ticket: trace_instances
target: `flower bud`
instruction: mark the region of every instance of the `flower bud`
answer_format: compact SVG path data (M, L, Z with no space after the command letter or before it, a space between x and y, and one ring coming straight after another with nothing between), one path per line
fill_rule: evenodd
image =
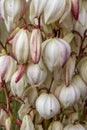
M18 73L18 71L16 71L13 75L11 79L11 83L10 84L11 90L14 96L22 97L24 90L27 85L26 79L24 74L21 79L19 79L21 80L16 83L15 81Z
M22 121L22 124L20 130L35 130L34 125L32 121L30 116L29 115L25 115Z
M65 126L64 130L86 130L81 124L77 124L73 125L74 124L70 124L66 126Z
M53 68L60 66L58 67L62 67L66 62L70 55L70 51L71 51L69 44L65 41L59 38L53 38L49 39L44 42L43 42L42 46L43 44L43 57L44 61L48 68L51 72L55 69Z
M5 126L6 130L11 130L11 118L9 117L7 118L6 118L5 122Z
M77 86L80 91L81 97L82 99L86 99L87 97L87 86L84 81L83 81L79 75L77 75L73 78L73 82L72 80L73 84L75 84Z
M9 82L11 79L11 77L16 70L17 68L17 64L15 60L10 56L6 55L4 55L0 57L0 80L4 79L2 80L5 80L5 82ZM1 81L1 82L2 82L3 81Z
M63 126L61 122L57 121L55 121L51 123L48 129L49 130L63 130Z
M79 14L79 0L71 0L72 4L72 12L75 19L78 20Z
M68 86L64 85L59 88L61 89L56 89L55 92L55 94L61 103L64 107L65 108L70 107L68 106L72 106L79 100L80 96L80 91L76 88L78 87L74 87L72 84ZM57 95L57 93L58 93L58 94Z
M26 69L26 65L25 64L21 64L18 69L18 73L15 81L16 83L21 79L24 74Z
M23 15L25 8L24 0L1 0L0 3L1 7L0 12L1 10L0 14L1 12L1 16L4 20L8 31L9 31L13 30L16 26L20 17Z
M34 0L32 0L30 6L30 17L29 15L30 21L34 22L35 17L36 18L39 18L41 14L42 13L45 6L47 2L46 0L42 1Z
M34 63L29 64L26 71L26 75L27 81L32 87L41 85L45 80L47 76L47 70L43 63L42 62L41 60L38 64L32 64Z
M19 63L26 63L28 61L29 55L29 45L30 35L28 31L28 30L23 29L19 29L21 30L17 32L17 33L11 42L12 46L12 51L15 57Z
M42 42L41 33L39 29L34 29L32 32L30 40L30 52L33 63L38 63L40 59L41 53L41 44Z
M36 109L43 118L48 119L52 118L53 117L60 112L60 105L57 99L56 98L53 94L42 93L37 99L36 102Z
M65 8L66 4L66 0L60 0L62 1L56 0L54 0L54 3L52 0L48 0L46 5L44 9L44 19L46 24L49 24L55 22L56 20L60 20L58 19L63 15Z

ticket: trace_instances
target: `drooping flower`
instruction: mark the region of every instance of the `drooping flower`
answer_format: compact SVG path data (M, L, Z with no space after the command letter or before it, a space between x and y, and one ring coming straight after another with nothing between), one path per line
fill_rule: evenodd
M11 77L16 70L17 68L17 62L10 56L8 55L4 55L0 57L0 79L2 83L2 80L5 80L5 82L9 82L11 79Z
M46 24L49 24L55 22L56 20L60 20L58 19L63 15L65 8L66 4L66 0L63 0L59 1L61 0L57 0L51 1L53 0L48 0L46 5L44 9L44 19Z
M56 88L55 93L56 97L58 98L60 102L63 106L65 108L70 107L68 106L73 106L76 102L77 104L78 99L79 101L80 96L80 92L77 87L78 86L74 86L73 84L68 85L70 86L62 85L61 86Z
M57 99L56 98L53 94L42 93L37 99L36 102L36 109L43 118L48 119L52 118L53 117L60 112L60 105Z
M43 46L42 47L43 51L42 49L43 52L42 53L44 61L46 65L51 72L56 68L54 67L61 67L65 64L68 59L70 55L71 49L70 50L70 45L65 41L63 39L57 38L52 38L50 39L49 39L43 42L42 44Z
M6 27L9 32L13 30L17 25L19 19L21 18L25 11L24 12L25 8L25 4L24 0L1 0L0 3L0 14L1 16L4 20Z
M38 64L36 64L30 63L27 68L26 73L27 82L32 86L32 87L41 85L45 80L47 76L47 70L45 66L41 60Z

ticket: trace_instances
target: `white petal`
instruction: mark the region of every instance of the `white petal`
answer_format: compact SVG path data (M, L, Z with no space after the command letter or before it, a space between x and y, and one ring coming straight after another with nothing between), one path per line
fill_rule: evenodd
M58 0L53 0L55 1L51 0L48 0L48 1L45 7L44 12L44 19L46 24L49 24L56 21L57 20L61 17L64 11L66 3L66 0L60 0L62 1Z

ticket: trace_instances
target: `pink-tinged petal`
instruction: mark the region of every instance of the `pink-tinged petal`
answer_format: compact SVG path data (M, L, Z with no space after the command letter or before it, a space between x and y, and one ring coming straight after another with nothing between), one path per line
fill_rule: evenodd
M0 82L0 88L2 88L3 84L3 82Z
M2 63L0 63L0 76L2 80L4 76L8 67L9 61L9 56L5 56L3 57L4 59Z
M71 51L70 45L65 41L61 39L58 40L60 41L62 45L62 49L64 50L62 54L61 66L63 67L66 63L70 55Z
M78 21L79 13L79 0L71 0L72 4L72 13L76 21L77 19Z
M15 81L17 83L22 77L25 72L26 68L26 65L22 64L23 65L20 65L18 70L18 74Z
M41 54L41 37L40 30L36 29L38 30L34 30L36 31L32 34L30 42L30 52L33 63L35 63L35 64L39 62Z
M12 41L11 41L14 37L16 34L20 29L18 26L17 28L13 30L9 36L6 41L10 43L11 45L12 43Z
M12 46L12 51L14 58L15 56L15 48L17 41L18 37L20 36L21 30L16 34L16 35L13 40L10 41L10 43Z

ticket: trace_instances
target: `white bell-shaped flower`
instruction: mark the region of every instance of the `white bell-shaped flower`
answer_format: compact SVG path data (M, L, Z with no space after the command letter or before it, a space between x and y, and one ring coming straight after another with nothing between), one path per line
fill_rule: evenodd
M25 4L24 0L1 0L0 3L0 13L2 18L4 19L7 30L9 31L13 30L16 26L18 22L19 18L21 18L21 17L25 11L24 12L25 8Z
M58 19L63 15L65 8L66 4L66 0L63 0L59 1L61 0L57 0L51 1L53 0L48 0L46 5L44 9L44 19L46 24L49 24L55 22L56 20L60 20Z
M60 105L56 97L52 94L43 93L37 98L36 103L36 109L43 118L48 119L52 118L53 117L60 112Z
M26 73L27 82L32 86L32 87L41 85L45 80L47 76L47 70L43 63L42 62L41 60L38 64L36 64L30 63L27 68Z
M9 82L10 81L13 74L16 70L17 68L17 63L11 56L7 55L4 55L0 57L0 81L1 83L4 78L5 82Z
M68 85L70 86L63 85L59 87L60 88L55 90L55 94L59 100L61 104L62 104L64 108L66 108L70 106L73 106L76 102L77 104L78 99L79 101L80 96L80 92L77 87L72 84Z
M87 97L87 85L86 84L79 75L75 75L72 82L74 83L72 84L75 84L78 88L80 91L81 97L82 99L86 99Z
M57 38L52 38L50 39L49 39L43 42L42 45L42 50L43 48L42 52L43 51L42 53L44 61L46 65L51 72L56 68L54 67L62 67L66 62L70 55L71 49L70 50L70 45L65 41L63 39Z

